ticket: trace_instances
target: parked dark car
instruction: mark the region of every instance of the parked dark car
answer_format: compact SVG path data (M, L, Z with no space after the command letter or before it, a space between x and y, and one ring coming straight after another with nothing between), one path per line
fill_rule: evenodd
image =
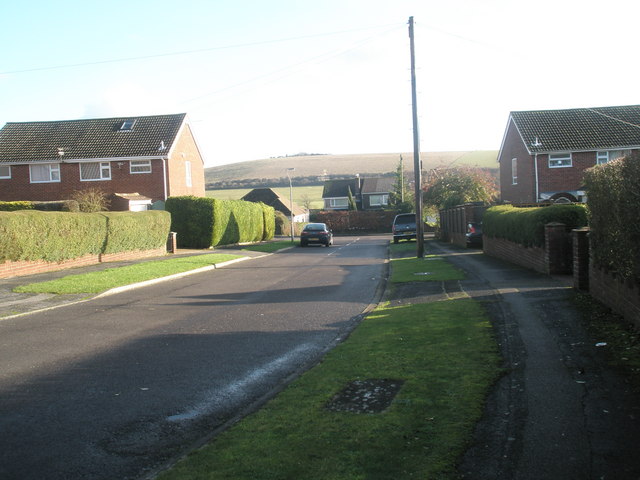
M305 247L310 244L321 244L327 247L333 244L333 235L331 231L325 223L310 223L305 226L302 231L300 237L300 246Z
M398 214L394 219L392 226L393 242L397 243L401 240L405 240L416 239L416 217L415 213L407 213L405 214Z
M478 223L472 222L467 225L466 239L466 243L468 247L480 247L483 245L482 228L482 223Z

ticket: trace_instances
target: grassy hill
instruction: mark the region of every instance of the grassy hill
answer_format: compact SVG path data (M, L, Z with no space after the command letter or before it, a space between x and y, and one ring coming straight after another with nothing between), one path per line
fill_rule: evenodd
M287 168L295 168L291 178L302 177L343 176L359 174L363 176L378 175L396 171L401 153L381 154L317 155L301 155L240 162L205 169L205 183L213 184L256 179L266 184L278 179L287 178ZM462 151L458 152L422 152L423 171L439 168L466 166L497 169L497 151ZM402 153L405 172L413 172L413 153Z

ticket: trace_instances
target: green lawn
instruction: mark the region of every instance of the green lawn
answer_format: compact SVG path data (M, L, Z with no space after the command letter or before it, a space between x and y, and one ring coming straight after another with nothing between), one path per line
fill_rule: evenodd
M118 287L175 274L240 258L238 255L222 254L205 254L161 260L149 261L122 267L109 268L105 270L67 276L49 281L29 284L17 287L13 291L20 293L86 294L97 294Z
M344 342L328 353L321 363L300 377L264 407L221 434L210 444L196 451L160 476L160 480L183 479L306 479L330 480L434 478L454 480L456 463L468 445L475 424L481 416L486 394L499 374L499 356L487 315L482 305L466 297L435 302L394 307L383 305L370 314ZM359 413L329 410L326 405L350 382L369 379L393 379L404 383L389 408L380 413ZM445 262L440 273L443 278L458 278L459 273ZM392 271L401 263L392 261Z

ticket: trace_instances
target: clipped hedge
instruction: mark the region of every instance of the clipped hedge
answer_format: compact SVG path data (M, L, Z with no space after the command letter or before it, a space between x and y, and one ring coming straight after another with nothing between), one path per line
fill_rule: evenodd
M276 226L275 219L275 208L274 208L261 202L258 204L261 206L263 213L263 223L264 227L262 240L265 241L273 239L275 235Z
M27 201L14 201L10 202L4 201L0 201L0 211L10 211L29 210L33 210L34 208L33 202Z
M638 222L638 208L640 204L640 154L634 155L586 170L585 183L588 194L591 251L594 264L599 267L613 271L626 280L632 280L640 284L640 222Z
M11 261L38 261L57 262L77 258L91 254L112 253L128 251L156 249L165 246L169 232L170 216L167 212L158 211L138 212L111 212L93 213L53 212L29 210L0 213L0 262Z
M28 210L12 212L0 212L0 262L11 261L29 261L42 260L50 262L56 262L81 257L87 254L101 254L107 235L107 229L104 217L79 213L59 212L47 212Z
M544 247L544 228L546 224L554 222L564 223L568 228L579 228L587 225L587 214L585 206L578 204L558 204L542 207L519 208L509 205L495 206L486 210L483 217L483 233L489 237L502 238L527 247Z
M269 219L264 207L257 203L238 200L221 200L209 198L189 196L169 197L164 207L172 214L171 230L177 233L177 242L179 247L196 248L208 248L212 246L254 242L272 238L275 230L275 217Z
M166 245L171 222L171 216L167 211L124 212L103 212L95 214L106 218L107 240L102 253L116 253L128 251L157 249Z
M325 223L331 228L334 233L352 234L367 233L390 233L394 217L399 212L384 210L373 210L369 211L323 211L319 212L314 215L314 221Z

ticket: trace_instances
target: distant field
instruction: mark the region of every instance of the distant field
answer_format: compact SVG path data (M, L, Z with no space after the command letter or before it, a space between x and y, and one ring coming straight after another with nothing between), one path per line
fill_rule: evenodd
M305 197L311 199L310 209L321 209L323 206L322 194L323 186L316 186L294 187L292 188L293 194L293 202L300 206L304 206ZM235 189L213 190L206 190L206 197L225 200L239 200L252 189L248 188L246 189ZM288 200L289 198L289 187L277 187L272 189Z
M327 175L378 175L396 171L401 154L404 162L404 169L408 173L413 171L413 153L379 153L376 154L326 155L294 156L248 161L212 167L205 169L205 181L209 183L234 180L257 179L272 179L287 178L287 168L294 168L293 177L309 177ZM421 157L424 171L438 168L444 168L466 166L497 169L497 151L461 151L459 152L422 152Z

